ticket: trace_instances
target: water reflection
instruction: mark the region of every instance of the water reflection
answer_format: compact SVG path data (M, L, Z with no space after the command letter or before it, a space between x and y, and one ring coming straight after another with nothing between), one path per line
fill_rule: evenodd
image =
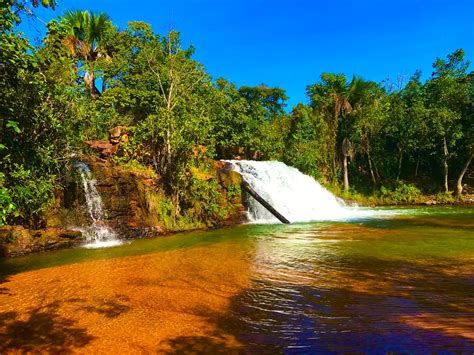
M0 282L0 351L109 352L114 349L124 352L149 352L258 353L265 352L312 353L343 352L382 353L471 352L474 348L474 273L472 267L474 253L473 210L442 211L434 216L423 211L415 217L405 214L395 219L386 217L349 223L325 223L290 225L255 225L137 242L104 251L83 249L46 254L4 263L3 278ZM34 337L17 336L20 328L36 332ZM27 267L32 271L17 273Z
M419 218L357 224L319 225L312 227L297 226L279 233L269 233L258 238L253 266L253 287L240 295L233 301L234 329L238 329L239 336L252 352L271 349L301 352L361 352L366 353L448 351L464 352L474 350L474 275L472 267L474 252L474 231L467 228L473 220L454 219L450 220L429 217L425 221Z

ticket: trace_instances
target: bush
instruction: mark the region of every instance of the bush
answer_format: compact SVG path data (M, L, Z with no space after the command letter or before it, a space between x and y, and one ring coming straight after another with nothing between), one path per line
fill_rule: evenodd
M383 186L380 189L380 194L382 198L387 202L396 203L394 204L403 203L414 203L418 200L421 195L421 191L413 184L406 184L400 181L398 181L394 187L390 188Z
M225 208L222 208L222 196L220 192L220 187L216 179L203 180L195 176L193 176L189 189L189 196L190 200L189 202L193 207L187 211L190 216L208 225L212 225L223 219L226 214Z
M0 226L6 225L7 217L14 213L16 209L16 205L14 204L12 199L7 188L3 187L2 186L3 182L3 178L4 174L0 173Z
M440 204L449 204L455 202L456 199L455 198L451 193L447 192L441 192L437 194L435 198L436 202Z
M17 207L17 216L20 217L22 223L25 223L31 226L37 226L41 217L41 213L52 203L54 196L54 176L39 176L30 170L25 168L21 165L15 164L15 170L10 172L10 184L9 189L11 198L13 202Z

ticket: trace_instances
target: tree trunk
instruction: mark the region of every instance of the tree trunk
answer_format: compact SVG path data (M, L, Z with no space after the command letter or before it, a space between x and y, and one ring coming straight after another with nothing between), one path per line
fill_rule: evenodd
M348 156L346 155L344 155L343 165L344 171L344 191L347 192L349 191L349 187L348 170Z
M403 150L399 148L399 154L398 167L397 180L399 180L401 175L402 164L403 154Z
M92 99L94 99L98 98L101 94L99 90L97 88L95 84L95 77L93 72L88 70L85 74L83 79L88 89Z
M102 93L104 93L106 91L107 87L107 78L105 77L103 77L102 86Z
M170 143L171 137L170 131L169 129L165 131L165 145L166 163L168 168L171 164L172 157L171 156L171 141Z
M419 176L418 175L419 166L420 162L420 154L418 154L418 155L415 171L415 177Z
M449 155L446 139L444 136L443 141L443 158L444 178L444 188L446 193L450 192L449 191L448 180L448 168L449 170L448 161L448 153Z
M369 166L370 171L372 180L374 185L374 190L376 187L376 180L373 167L372 161L370 153L370 147L371 146L367 145L367 154Z
M456 195L461 195L462 193L463 188L462 183L463 178L468 169L470 164L471 164L473 157L473 155L471 155L466 163L463 168L458 178L456 188Z

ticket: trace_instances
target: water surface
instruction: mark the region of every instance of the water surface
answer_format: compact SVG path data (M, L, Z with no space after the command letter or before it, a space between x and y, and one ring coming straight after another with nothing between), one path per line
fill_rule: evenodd
M247 225L207 232L197 232L133 242L108 249L74 249L3 261L0 266L0 352L31 351L76 352L158 352L257 353L322 353L363 352L368 353L407 352L470 353L474 352L474 210L467 208L437 208L384 209L371 218L346 221L280 225Z

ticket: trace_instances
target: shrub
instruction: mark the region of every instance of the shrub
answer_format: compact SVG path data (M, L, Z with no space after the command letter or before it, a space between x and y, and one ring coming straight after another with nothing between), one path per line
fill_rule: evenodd
M380 189L380 196L388 202L397 203L395 204L402 203L412 203L416 202L421 195L421 191L413 184L408 184L401 182L403 181L398 181L394 187L390 188L383 186Z
M455 202L455 198L451 193L447 192L441 192L437 194L435 198L436 202L442 204L449 204Z

